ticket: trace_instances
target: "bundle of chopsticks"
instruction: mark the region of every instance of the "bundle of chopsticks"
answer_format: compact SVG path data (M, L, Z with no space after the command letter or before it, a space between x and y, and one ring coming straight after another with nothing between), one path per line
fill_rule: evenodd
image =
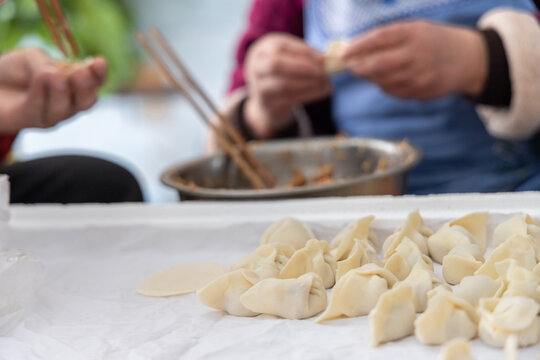
M241 135L218 110L216 106L195 80L160 32L156 29L151 29L149 37L141 33L137 33L137 39L170 82L187 100L202 119L211 129L215 134L219 144L233 160L255 189L274 188L276 183L273 177L263 164L251 153ZM218 119L220 127L214 123L213 119Z
M52 35L54 41L65 57L76 57L79 55L79 51L75 41L70 27L63 10L58 0L35 0L38 6L45 23Z

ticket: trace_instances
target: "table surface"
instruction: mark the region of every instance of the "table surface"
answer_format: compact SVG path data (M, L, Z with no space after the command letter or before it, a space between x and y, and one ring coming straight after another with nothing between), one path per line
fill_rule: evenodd
M487 195L456 195L421 197L375 197L248 203L187 203L167 205L12 206L10 223L2 231L0 247L20 248L39 260L46 268L46 277L33 306L20 323L8 336L0 337L0 359L95 359L262 358L323 359L334 358L385 359L396 357L422 359L434 359L440 351L439 347L422 347L414 337L373 349L369 347L370 337L366 317L340 320L321 325L315 324L312 319L296 321L263 316L252 318L232 317L205 307L193 295L164 299L146 298L135 294L135 288L142 279L161 269L180 264L201 261L212 261L228 266L257 247L260 236L269 223L284 216L294 216L308 222L320 239L328 240L349 221L368 215L376 215L373 227L381 241L413 210L419 209L429 226L435 229L445 221L475 211L490 210L490 232L497 223L514 213L525 212L540 218L540 193L535 193ZM491 349L477 340L472 343L476 359L504 359L502 351ZM520 359L536 359L540 353L540 345L520 351Z

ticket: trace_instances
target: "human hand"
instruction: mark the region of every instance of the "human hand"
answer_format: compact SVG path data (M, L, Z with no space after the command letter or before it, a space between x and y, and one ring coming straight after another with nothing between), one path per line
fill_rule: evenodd
M90 108L97 100L99 86L103 85L106 79L107 67L104 58L96 58L80 63L67 64L53 60L40 50L27 48L13 51L0 56L0 134L12 134L29 127L47 128L55 125L59 122L68 118L80 111Z
M488 72L487 50L481 35L475 30L449 25L443 25L422 21L409 21L395 23L377 28L354 39L343 53L342 58L355 75L363 77L376 84L389 94L402 98L427 100L455 93L473 96L480 94L484 87Z
M291 112L294 106L323 98L331 92L331 85L324 69L324 57L300 39L287 34L270 34L261 38L252 46L247 55L246 62L246 78L249 91L249 98L245 105L244 116L246 123L257 138L269 138L292 122Z

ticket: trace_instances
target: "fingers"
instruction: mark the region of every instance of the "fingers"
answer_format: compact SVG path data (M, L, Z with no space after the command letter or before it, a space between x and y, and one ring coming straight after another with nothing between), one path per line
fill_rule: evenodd
M395 47L399 45L406 40L409 31L409 23L396 23L376 28L368 32L364 35L355 38L344 51L341 57L345 62L351 61L355 58L359 58L379 51Z
M293 78L325 78L326 76L322 62L319 63L304 57L297 57L289 55L284 55L266 61L266 64L259 69L259 76L279 76Z
M380 78L396 72L400 72L404 69L409 68L412 64L414 60L413 56L407 48L398 47L398 48L380 51L364 57L356 58L349 62L349 69L357 76L363 76L375 81Z
M108 70L106 60L102 57L98 57L91 59L88 63L90 69L98 84L98 86L102 86L105 82L107 78L107 74Z
M47 73L47 85L48 93L45 114L43 121L43 125L47 127L55 125L60 121L71 117L75 112L73 108L70 94L71 92L68 76L64 71L55 71Z
M21 128L35 126L42 127L46 110L46 105L48 102L48 75L45 71L35 76L28 92L28 95L22 109L23 114Z
M71 89L73 96L73 104L75 112L89 109L97 100L97 92L104 79L96 76L92 70L92 64L88 65L83 65L74 69L69 78Z

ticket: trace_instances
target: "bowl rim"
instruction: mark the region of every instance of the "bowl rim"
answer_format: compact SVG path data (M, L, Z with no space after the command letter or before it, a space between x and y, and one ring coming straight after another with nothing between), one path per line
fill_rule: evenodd
M407 156L405 162L400 165L378 173L357 176L345 179L337 183L323 184L312 184L305 186L287 188L283 187L264 189L227 189L198 187L193 189L174 180L175 175L184 170L225 154L221 151L210 155L206 155L168 168L163 172L160 179L163 184L189 196L215 198L260 198L289 197L307 195L318 192L329 191L357 184L396 175L403 174L418 164L424 156L421 149L411 144L406 140L397 141L384 139L363 137L312 137L310 138L296 138L265 141L249 141L248 145L250 149L266 146L277 147L292 143L302 143L307 144L311 142L324 143L356 143L365 142L377 144L379 147L404 144L412 156Z

